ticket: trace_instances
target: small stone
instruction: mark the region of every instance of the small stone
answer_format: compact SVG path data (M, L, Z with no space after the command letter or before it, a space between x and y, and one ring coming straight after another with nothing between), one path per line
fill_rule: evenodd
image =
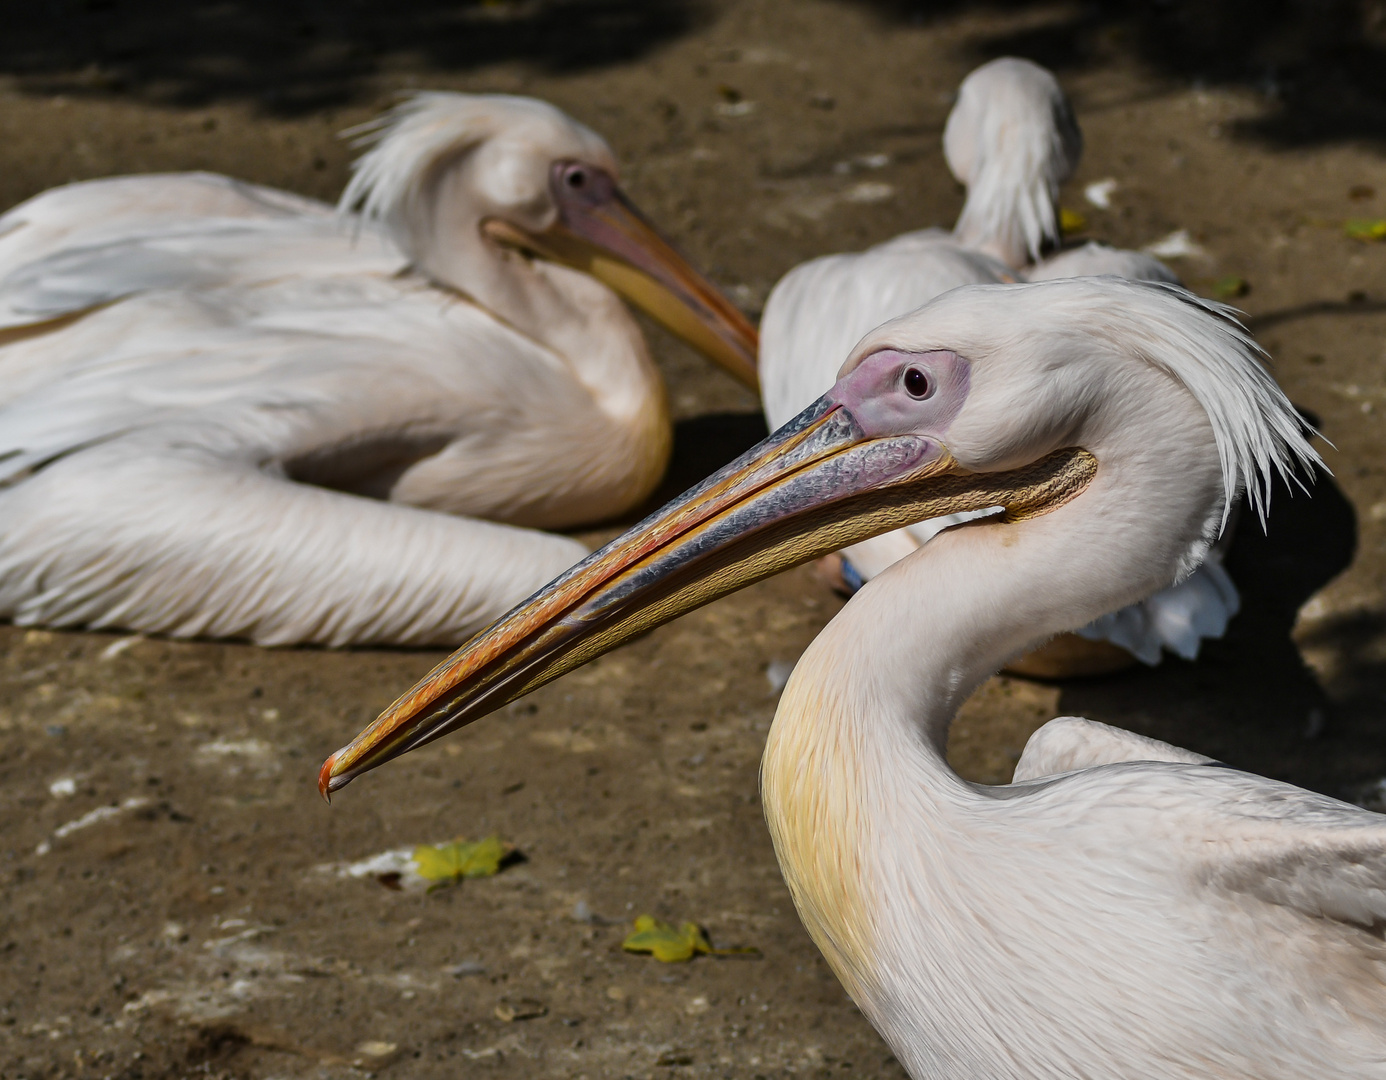
M845 196L847 201L855 203L873 203L882 201L892 198L896 192L893 185L887 183L875 181L862 181L849 190Z
M356 1053L362 1057L369 1060L372 1064L378 1064L395 1054L398 1050L398 1044L377 1040L369 1040L361 1043L356 1047Z
M770 661L766 668L765 674L772 695L778 695L783 689L792 673L794 666L794 662L786 660L779 659Z
M494 1014L497 1019L507 1023L543 1017L548 1014L548 1007L542 1003L534 999L525 998L513 1000L504 999L494 1008Z

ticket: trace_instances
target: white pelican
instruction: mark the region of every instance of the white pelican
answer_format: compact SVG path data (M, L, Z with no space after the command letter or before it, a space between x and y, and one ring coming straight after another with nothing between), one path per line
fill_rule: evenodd
M930 229L906 234L861 253L822 256L794 268L772 289L762 317L760 363L763 407L771 430L785 423L835 383L840 360L865 333L959 285L1111 274L1130 279L1179 282L1166 266L1147 254L1091 243L1041 258L1041 251L1060 242L1058 186L1073 172L1084 143L1068 99L1052 73L1028 60L1002 57L977 68L964 79L944 130L944 154L952 173L967 186L966 204L952 232ZM1219 550L1188 581L1136 605L1111 613L1080 631L1092 644L1066 637L1036 656L1016 659L1015 670L1047 676L1094 673L1130 663L1130 656L1157 665L1165 648L1189 660L1197 656L1203 637L1221 637L1240 604L1237 591L1222 566ZM846 590L857 587L955 521L928 521L858 544L834 562Z
M1078 165L1084 140L1070 103L1053 73L1029 60L1008 57L990 61L971 72L960 85L957 100L946 122L943 143L946 162L955 178L967 188L966 202L951 236L959 245L994 256L1025 281L1111 274L1133 280L1178 282L1174 274L1155 257L1094 242L1043 256L1044 250L1061 246L1059 188Z
M618 291L754 386L755 329L657 234L618 189L613 153L599 136L547 104L514 96L431 93L415 97L371 129L373 148L358 161L337 215L325 204L207 174L135 177L73 185L38 196L0 219L0 615L20 623L123 628L181 636L246 637L260 643L457 643L586 552L573 540L539 531L591 523L626 510L648 495L664 472L672 436L662 383Z
M1298 419L1229 310L1172 287L1099 278L958 289L871 334L853 350L836 387L769 439L560 578L440 666L323 766L319 787L327 794L363 771L465 724L646 629L749 582L907 520L996 506L996 515L949 530L860 589L802 656L779 703L762 763L763 801L778 857L804 922L850 993L915 1080L1056 1080L1073 1077L1161 1080L1362 1080L1386 1076L1386 818L1102 725L1065 717L1039 729L1008 787L967 784L945 764L947 730L960 703L1009 656L1186 576L1204 555L1240 491L1252 512L1264 512L1270 474L1315 463Z

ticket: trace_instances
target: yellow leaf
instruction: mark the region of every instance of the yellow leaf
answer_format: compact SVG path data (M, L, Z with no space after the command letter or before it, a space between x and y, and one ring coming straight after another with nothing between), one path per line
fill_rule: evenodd
M692 923L685 923L677 929L649 915L642 915L635 920L634 931L624 939L622 946L628 952L650 953L658 961L666 963L688 961L698 952L710 951L710 947L701 929Z
M412 858L421 877L434 883L449 883L460 879L492 876L498 872L504 859L514 851L513 847L493 836L476 842L457 841L440 845L421 845L414 850Z
M1068 208L1060 208L1060 231L1065 234L1074 234L1083 232L1086 228L1086 219L1084 215Z
M622 944L623 949L630 952L651 954L657 961L668 963L689 961L697 954L723 955L758 954L759 950L751 946L726 949L714 949L703 929L693 922L684 922L677 929L649 915L641 915L635 920L634 931L626 937Z
M1386 219L1350 219L1344 223L1344 230L1347 236L1362 241L1372 241L1386 239Z

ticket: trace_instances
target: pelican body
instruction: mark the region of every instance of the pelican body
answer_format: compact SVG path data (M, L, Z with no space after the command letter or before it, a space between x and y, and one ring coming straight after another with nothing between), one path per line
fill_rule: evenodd
M1189 575L1220 531L1235 497L1263 514L1271 475L1316 463L1295 415L1229 310L1167 285L1077 278L1046 283L960 288L870 334L851 351L837 385L758 447L556 580L442 664L322 767L319 788L328 794L364 771L460 727L650 627L744 584L873 534L941 513L994 512L948 530L865 585L803 654L782 696L762 760L762 794L776 853L802 919L844 985L915 1080L1046 1080L1140 1076L1144 1080L1362 1080L1386 1076L1386 952L1378 930L1386 916L1386 827L1381 816L1090 721L1061 717L1036 732L1007 787L965 783L945 763L947 727L962 701L1008 657Z
M263 644L457 643L585 553L576 541L547 532L601 521L639 504L662 477L672 441L664 388L623 295L746 381L754 383L755 330L655 231L618 189L615 157L601 137L542 101L498 95L421 94L372 127L339 208L209 174L131 177L55 188L0 217L0 614L22 624L116 627L181 636L246 637Z

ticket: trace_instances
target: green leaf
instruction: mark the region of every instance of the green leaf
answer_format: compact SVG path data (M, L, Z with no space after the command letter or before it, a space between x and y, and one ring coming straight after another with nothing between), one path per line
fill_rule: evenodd
M753 947L741 947L722 949L713 948L704 930L693 922L685 922L676 928L649 915L641 915L635 920L634 931L625 938L621 946L627 952L651 954L657 961L668 963L690 961L696 954L723 955L759 954L759 950Z
M1386 239L1386 219L1350 219L1344 223L1344 232L1348 237L1363 241L1373 241Z
M458 841L440 845L421 845L413 851L412 859L420 876L427 880L441 885L463 879L493 876L499 872L502 863L513 851L514 847L493 836L474 842Z
M1250 293L1250 285L1245 279L1235 275L1227 275L1212 282L1211 290L1215 298L1222 300L1228 300L1242 297Z

